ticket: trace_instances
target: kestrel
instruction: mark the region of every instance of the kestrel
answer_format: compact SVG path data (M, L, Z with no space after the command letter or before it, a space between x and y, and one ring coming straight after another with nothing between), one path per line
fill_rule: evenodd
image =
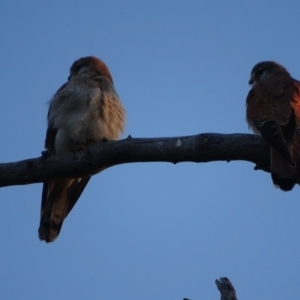
M290 191L294 186L297 174L297 170L296 166L300 148L300 133L299 129L300 123L300 82L292 77L284 67L273 61L264 61L255 65L252 70L249 82L252 86L246 100L246 116L249 126L254 132L259 134L267 141L271 148L270 157L271 174L274 185L285 191Z
M109 140L115 140L119 139L124 127L125 119L125 111L119 98L115 90L112 77L108 68L101 60L92 56L77 59L72 65L70 69L70 75L67 82L56 92L50 102L48 114L48 127L46 135L45 147L51 155L59 155L75 151L91 143L100 143L105 137ZM53 241L59 234L64 220L75 204L86 186L91 176L72 179L59 179L44 183L42 195L40 225L38 230L40 239L49 242Z

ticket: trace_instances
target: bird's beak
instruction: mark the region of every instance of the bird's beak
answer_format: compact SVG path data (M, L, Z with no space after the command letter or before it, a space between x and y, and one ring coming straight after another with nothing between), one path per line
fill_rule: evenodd
M252 85L254 81L254 80L255 79L251 78L248 83L250 84L248 85Z

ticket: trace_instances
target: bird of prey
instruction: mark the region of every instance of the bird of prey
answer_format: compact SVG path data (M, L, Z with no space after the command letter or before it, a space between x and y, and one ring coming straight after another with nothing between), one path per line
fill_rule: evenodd
M251 78L248 83L253 86L246 99L246 118L250 128L256 133L260 134L270 145L270 162L272 179L275 186L279 187L282 191L290 191L294 186L297 174L297 170L296 165L299 154L300 147L300 82L292 77L286 69L278 63L271 61L264 61L255 65L251 72Z
M72 65L70 69L70 74L66 83L60 87L50 101L48 116L48 126L46 135L45 146L50 155L59 155L78 150L83 148L91 143L96 143L100 142L105 138L109 140L114 140L119 139L124 127L125 119L125 111L119 98L115 90L112 77L108 68L102 60L92 56L77 59ZM72 179L60 179L47 182L44 182L43 186L41 206L40 225L38 231L40 240L47 242L52 242L59 234L64 220L75 204L86 186L91 176Z

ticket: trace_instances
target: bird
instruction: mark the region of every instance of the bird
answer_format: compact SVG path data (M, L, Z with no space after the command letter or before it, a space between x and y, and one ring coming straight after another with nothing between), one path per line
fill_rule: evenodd
M249 92L246 99L246 119L249 126L256 134L260 134L270 146L270 168L272 180L274 185L284 191L290 191L294 187L297 175L297 160L299 156L300 142L300 82L292 77L285 67L274 61L263 61L256 64L251 71L251 76L249 83L252 87Z
M67 82L60 87L49 102L49 108L47 117L48 123L45 142L45 149L49 155L61 155L66 153L78 151L83 148L87 149L90 144L95 144L105 140L115 140L119 139L124 129L126 112L116 91L110 71L104 62L98 58L93 56L88 56L77 59L71 66L70 73ZM65 219L76 203L91 177L86 175L85 177L70 179L64 178L46 182L43 183L40 218L40 222L38 234L41 241L52 242L56 239L60 232L62 226Z

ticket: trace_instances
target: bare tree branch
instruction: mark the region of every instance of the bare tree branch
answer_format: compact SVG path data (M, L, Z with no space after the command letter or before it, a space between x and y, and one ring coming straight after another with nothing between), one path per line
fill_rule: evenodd
M229 279L227 277L223 277L219 279L221 280L216 280L215 282L219 291L220 291L221 295L221 300L238 300L236 294L235 290Z
M197 135L181 137L165 138L129 138L119 141L111 141L92 146L85 150L67 154L62 156L54 156L48 157L44 155L38 158L29 159L17 162L0 164L0 187L36 183L61 178L73 178L97 173L100 170L120 164L138 162L169 162L173 163L186 162L200 162L223 161L242 160L251 162L255 164L257 169L261 169L265 171L269 171L269 148L262 138L256 135L244 134L226 134L205 133Z

